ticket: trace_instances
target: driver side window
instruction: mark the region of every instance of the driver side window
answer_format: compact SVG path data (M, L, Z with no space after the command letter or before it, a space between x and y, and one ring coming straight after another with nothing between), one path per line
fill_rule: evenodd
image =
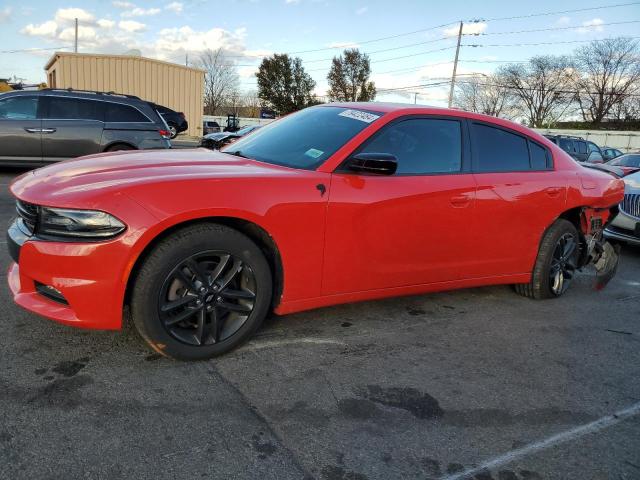
M462 161L462 127L458 120L418 118L403 120L385 127L378 133L358 153L385 153L395 155L399 164L395 175L412 175L442 173L452 173L461 171Z
M0 100L0 119L17 120L32 120L37 118L38 98L34 96L16 96Z

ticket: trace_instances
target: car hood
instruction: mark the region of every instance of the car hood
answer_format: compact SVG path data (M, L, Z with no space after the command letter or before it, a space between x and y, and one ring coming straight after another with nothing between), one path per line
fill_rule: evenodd
M220 132L218 133L213 133L205 135L203 138L204 139L217 141L225 138L231 136L235 135L234 133L230 132Z
M640 171L629 175L623 178L625 185L625 193L640 193Z
M111 190L120 193L142 184L213 179L212 180L255 177L261 178L302 174L303 171L268 164L205 149L188 150L150 150L138 152L117 152L94 155L61 162L29 172L16 179L11 186L12 193L23 200L33 203L54 206L74 206L74 201Z

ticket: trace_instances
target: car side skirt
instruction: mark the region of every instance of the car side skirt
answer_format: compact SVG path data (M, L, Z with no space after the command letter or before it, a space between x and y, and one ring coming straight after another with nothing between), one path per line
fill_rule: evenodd
M440 282L383 289L379 289L324 296L307 299L281 302L273 311L279 315L288 314L333 305L401 296L417 295L419 294L467 288L496 285L528 283L531 279L531 272L523 273Z

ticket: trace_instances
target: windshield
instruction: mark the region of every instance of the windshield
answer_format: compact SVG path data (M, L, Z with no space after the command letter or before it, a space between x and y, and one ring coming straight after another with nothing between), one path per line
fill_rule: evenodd
M617 166L636 167L640 167L640 154L636 155L624 155L617 158L613 160L607 164Z
M283 118L256 131L251 135L240 140L223 150L224 152L274 164L303 169L314 169L325 161L349 140L379 118L383 114L339 107L312 107Z

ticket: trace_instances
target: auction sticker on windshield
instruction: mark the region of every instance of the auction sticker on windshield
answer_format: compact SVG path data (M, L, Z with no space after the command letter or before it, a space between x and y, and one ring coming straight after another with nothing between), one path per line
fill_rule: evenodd
M361 121L366 123L370 123L378 119L381 116L367 112L356 110L349 109L340 113L339 116L350 118Z

